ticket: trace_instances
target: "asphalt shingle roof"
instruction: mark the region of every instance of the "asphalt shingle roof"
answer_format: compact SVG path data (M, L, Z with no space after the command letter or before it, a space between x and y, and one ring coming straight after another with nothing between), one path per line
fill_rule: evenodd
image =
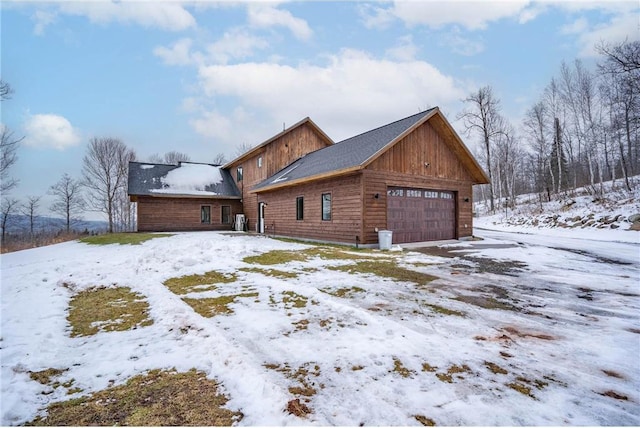
M305 178L362 165L369 159L426 116L430 114L433 108L347 139L322 149L310 153L302 157L254 187L254 190L259 190L276 184Z
M213 183L207 184L199 194L197 191L184 191L176 188L175 192L167 188L165 180L170 172L179 168L181 165L172 165L136 162L129 162L128 189L128 194L139 196L166 196L170 197L183 196L195 196L225 198L241 198L240 192L232 178L229 171L218 167L220 172L221 180Z

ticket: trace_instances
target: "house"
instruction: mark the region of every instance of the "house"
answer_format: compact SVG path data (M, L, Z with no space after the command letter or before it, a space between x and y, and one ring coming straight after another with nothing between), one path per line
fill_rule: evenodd
M235 214L242 213L241 194L227 170L215 165L181 162L177 165L170 165L135 162L129 162L128 191L131 202L137 202L137 219L138 231L177 231L200 230L230 230Z
M242 203L239 209L245 216L249 230L276 235L323 241L371 245L378 244L378 230L393 230L393 243L402 243L461 238L472 235L472 185L489 183L487 176L438 108L433 108L334 144L308 117L219 168L222 175L234 182ZM141 214L147 209L140 206L154 199L158 202L173 198L174 202L183 197L175 193L169 198L155 194L141 201L138 195L139 230L153 230ZM231 192L217 195L219 201L230 200ZM174 230L185 230L177 219Z

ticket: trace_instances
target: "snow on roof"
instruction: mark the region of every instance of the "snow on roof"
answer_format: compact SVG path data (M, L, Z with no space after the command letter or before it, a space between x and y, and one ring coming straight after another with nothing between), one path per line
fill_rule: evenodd
M205 191L206 186L218 184L222 182L222 178L219 167L205 164L198 164L182 163L179 167L168 172L166 176L161 179L164 189L161 190L181 191L181 193L197 191Z

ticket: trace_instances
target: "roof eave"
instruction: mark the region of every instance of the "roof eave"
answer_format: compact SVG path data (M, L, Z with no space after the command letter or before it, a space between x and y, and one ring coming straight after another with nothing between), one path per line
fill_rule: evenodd
M162 198L201 199L225 199L242 200L241 196L221 195L202 195L171 193L143 193L139 194L129 194L129 198L147 197Z
M293 180L270 185L260 188L253 188L249 190L249 193L255 194L270 191L314 181L331 178L357 172L364 168L360 165L327 172Z

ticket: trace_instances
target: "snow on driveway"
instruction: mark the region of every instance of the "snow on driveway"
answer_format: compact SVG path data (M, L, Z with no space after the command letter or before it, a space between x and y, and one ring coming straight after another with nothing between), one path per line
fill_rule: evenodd
M440 278L422 286L371 275L352 274L330 268L353 262L317 258L268 267L299 274L296 278L280 279L241 268L263 267L242 262L245 257L277 249L299 251L309 246L264 238L199 231L151 240L138 246L94 246L72 242L1 255L1 425L14 425L30 421L51 402L66 400L119 384L136 374L155 368L199 369L220 382L230 399L227 406L245 414L239 425L420 425L419 415L441 425L640 425L640 271L637 259L629 264L611 263L559 248L554 242L536 243L490 238L422 252L410 251L389 255L402 266ZM103 332L92 336L71 338L66 316L72 293L98 285L129 287L147 299L154 325L123 332ZM162 284L166 279L213 270L237 274L237 282L219 285L209 296L257 293L258 297L236 299L232 314L204 318ZM60 378L61 384L71 379L83 392L68 395L63 387L54 389L31 380L28 372L51 368L69 369ZM304 419L285 413L286 402L298 396L314 411ZM308 396L295 395L302 385L313 389ZM287 299L294 291L303 305ZM304 373L304 384L290 373ZM613 252L618 243L601 243ZM351 290L339 298L339 289Z

